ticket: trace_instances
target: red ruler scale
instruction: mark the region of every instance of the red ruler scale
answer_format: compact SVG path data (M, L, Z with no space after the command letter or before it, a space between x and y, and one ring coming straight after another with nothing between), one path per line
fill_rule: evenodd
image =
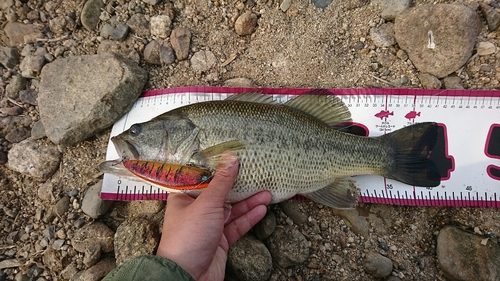
M422 206L453 206L500 207L500 91L476 90L380 89L328 89L332 95L338 95L350 109L353 120L351 132L368 136L378 136L418 122L433 121L439 124L439 138L431 157L437 163L442 179L441 185L433 188L426 188L410 186L378 176L366 175L354 177L361 190L360 202ZM111 136L116 135L129 128L132 124L147 121L158 115L183 105L212 100L221 100L233 94L251 91L256 91L271 95L279 102L283 103L295 96L311 91L311 89L283 88L238 88L194 86L148 91L141 96L127 114L113 126ZM113 175L105 174L101 197L108 200L129 200L166 199L167 193L159 188L136 181L125 180ZM107 160L117 159L118 155L111 141L108 146Z

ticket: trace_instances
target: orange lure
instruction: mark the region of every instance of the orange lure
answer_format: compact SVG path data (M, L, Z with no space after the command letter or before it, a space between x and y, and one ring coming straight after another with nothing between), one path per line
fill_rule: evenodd
M154 162L142 160L128 160L123 162L124 167L136 176L146 181L162 187L178 190L185 190L202 189L207 187L212 177L212 173L204 169L190 166L185 166L177 164L173 164L158 162Z

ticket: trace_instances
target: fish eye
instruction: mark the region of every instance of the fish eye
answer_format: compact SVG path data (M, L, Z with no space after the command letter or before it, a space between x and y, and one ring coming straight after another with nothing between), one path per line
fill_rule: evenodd
M130 133L132 136L136 136L140 134L142 128L140 124L135 124L130 127Z

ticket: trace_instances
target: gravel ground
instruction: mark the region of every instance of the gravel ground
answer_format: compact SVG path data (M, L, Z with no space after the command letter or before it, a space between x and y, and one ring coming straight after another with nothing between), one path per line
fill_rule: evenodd
M270 87L352 88L357 87L396 87L422 88L418 71L400 51L397 44L384 48L375 46L370 37L370 29L385 22L379 2L358 0L335 1L323 10L304 0L293 0L285 12L280 8L281 2L274 0L249 0L245 2L232 0L161 2L152 6L141 1L105 0L97 28L91 32L83 28L79 17L85 1L19 1L4 1L0 18L3 28L8 21L32 23L43 32L42 39L30 44L20 44L17 48L20 53L27 48L44 48L53 58L96 53L102 41L101 30L106 23L126 22L135 14L144 14L147 19L162 14L172 16L172 28L185 27L192 33L188 59L155 65L145 61L144 48L154 37L137 31L130 32L124 41L114 41L125 49L132 50L150 76L145 90L190 85L223 85L226 80L241 77L250 79L255 86ZM332 209L312 202L299 202L298 209L308 218L305 223L297 223L283 212L278 205L270 207L276 215L278 225L290 225L298 229L310 242L310 257L302 264L286 268L274 266L271 280L370 280L375 279L364 271L363 264L368 251L379 252L393 261L392 280L447 280L437 265L436 240L438 232L446 225L457 225L479 234L500 234L500 215L496 209L387 206L362 203L357 210L368 220L368 235L356 234L348 223L336 215ZM70 242L76 231L83 225L94 220L84 214L80 207L84 192L102 176L96 167L104 160L109 130L76 145L62 149L63 155L59 170L45 183L38 182L27 176L12 171L0 163L0 276L0 280L63 280L68 278L68 264L73 264L76 271L88 268L83 261L83 254L74 250ZM464 68L456 73L466 89L498 89L500 78L499 52L488 56L474 56ZM109 213L97 220L105 223L114 231L128 215L126 202L118 202ZM247 10L257 15L257 27L250 35L240 36L235 31L235 20ZM188 60L200 50L212 51L217 62L207 70L200 71ZM2 107L14 106L5 94L6 87L21 70L17 63L12 69L1 68ZM477 42L487 41L500 45L499 32L490 32L484 22ZM22 103L28 127L32 127L39 118L36 106ZM477 10L478 1L438 1L412 1L412 6L428 3L443 3L458 2ZM35 73L24 88L36 90L39 82ZM6 152L12 145L4 138L0 138L1 151ZM170 47L169 38L157 38L158 42ZM56 254L48 257L48 248L56 249ZM69 196L69 203L59 203L64 196ZM3 267L5 261L19 263ZM47 230L50 226L54 230L52 236ZM101 259L114 255L107 252ZM4 33L1 40L7 40Z

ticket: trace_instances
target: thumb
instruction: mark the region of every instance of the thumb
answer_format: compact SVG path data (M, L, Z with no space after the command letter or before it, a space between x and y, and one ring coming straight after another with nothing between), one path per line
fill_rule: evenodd
M238 174L238 161L237 157L234 153L230 152L225 152L221 157L221 159L216 169L215 175L208 186L205 191L202 192L198 198L205 200L207 200L203 198L206 198L218 205L223 205L228 194L231 189Z

